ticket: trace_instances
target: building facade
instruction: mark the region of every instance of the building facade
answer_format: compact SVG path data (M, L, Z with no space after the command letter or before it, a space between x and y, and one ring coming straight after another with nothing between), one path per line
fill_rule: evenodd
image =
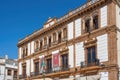
M17 61L15 60L9 59L6 57L4 58L0 58L0 80L17 80L17 67L18 69Z
M88 0L87 3L74 10L69 12L69 13L58 19L56 18L49 18L47 22L43 25L43 28L39 30L34 32L30 35L19 41L18 44L19 55L18 58L18 78L21 80L26 80L24 79L32 80L36 79L49 78L57 80L61 79L68 80L76 79L77 80L118 80L119 78L120 56L120 22L119 24L120 18L120 4L119 0Z

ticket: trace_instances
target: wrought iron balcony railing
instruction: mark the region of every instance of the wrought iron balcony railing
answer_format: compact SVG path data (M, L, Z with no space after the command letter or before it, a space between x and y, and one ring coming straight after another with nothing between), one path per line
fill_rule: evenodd
M100 62L99 59L95 59L95 60L89 63L85 62L81 62L81 64L80 62L81 68L94 66L100 66Z
M47 74L54 72L52 70L52 68L50 69L46 69L45 72Z
M25 74L21 75L19 75L19 79L27 78L27 75Z
M61 67L61 71L66 71L70 70L70 69L69 65L64 65L62 66Z

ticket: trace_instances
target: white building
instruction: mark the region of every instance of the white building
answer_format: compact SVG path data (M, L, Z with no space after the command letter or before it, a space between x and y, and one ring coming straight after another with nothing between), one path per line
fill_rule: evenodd
M8 59L7 55L5 58L1 58L0 56L0 80L17 80L17 67L18 69L17 61L12 59Z

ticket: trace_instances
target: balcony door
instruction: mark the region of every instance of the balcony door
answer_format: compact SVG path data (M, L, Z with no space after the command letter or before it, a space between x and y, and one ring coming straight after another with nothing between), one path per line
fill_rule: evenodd
M35 62L34 65L35 63L35 75L38 75L39 73L39 62Z
M51 73L52 71L52 59L50 58L51 59L47 59L47 73Z
M96 59L96 47L94 46L92 47L87 48L87 64L89 65L93 65L91 64L95 63Z
M58 43L61 43L61 32L59 32L58 35Z
M68 63L68 54L65 54L61 56L62 58L62 70L67 70L69 68Z

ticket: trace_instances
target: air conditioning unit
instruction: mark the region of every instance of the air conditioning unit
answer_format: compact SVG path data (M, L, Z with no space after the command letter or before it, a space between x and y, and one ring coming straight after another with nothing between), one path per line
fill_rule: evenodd
M84 68L85 66L85 62L81 62L80 64L81 66L79 67Z

